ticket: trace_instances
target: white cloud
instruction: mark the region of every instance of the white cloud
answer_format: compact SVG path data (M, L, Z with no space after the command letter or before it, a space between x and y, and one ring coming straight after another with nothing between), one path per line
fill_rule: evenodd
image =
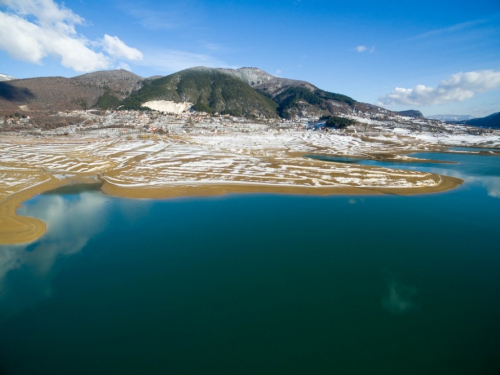
M59 58L63 66L79 72L85 72L109 68L115 58L119 58L131 60L139 58L142 54L137 50L128 46L116 37L105 35L104 42L92 42L76 32L75 26L83 24L84 20L69 9L50 0L0 0L0 4L4 9L0 9L0 49L4 50L14 58L32 63L41 64L43 57L54 56Z
M409 39L410 41L430 38L434 38L441 35L453 33L458 32L472 28L478 25L488 22L484 20L474 20L476 21L471 21L457 24L447 27L439 29L432 30L421 34L416 36Z
M415 105L415 106L440 104L450 102L464 101L473 97L478 93L492 90L500 88L500 72L491 70L482 70L484 71L461 72L453 75L447 79L440 82L436 88L429 87L420 84L412 88L404 88L396 87L393 92L380 98L378 105L393 105L397 104L404 105Z
M75 34L74 24L83 24L84 20L69 9L63 6L58 5L52 0L1 0L0 3L4 5L15 13L21 16L33 16L37 19L39 24L43 26L51 26L64 31L69 34Z
M103 48L111 57L121 58L129 60L142 60L143 55L138 49L132 48L128 46L116 36L110 36L105 34L103 41Z
M361 53L362 52L366 51L367 49L367 47L362 45L356 47L356 51Z
M282 72L279 68L278 70L277 68L276 73L278 75L282 74Z

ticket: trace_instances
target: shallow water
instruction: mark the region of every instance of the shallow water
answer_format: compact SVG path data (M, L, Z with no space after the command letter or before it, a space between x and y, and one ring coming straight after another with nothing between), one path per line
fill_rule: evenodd
M413 156L460 162L416 167L462 177L467 183L451 192L408 197L392 196L337 196L231 195L222 197L161 200L131 200L105 196L93 187L76 187L41 195L25 203L19 212L40 218L48 223L48 233L32 244L0 247L0 374L15 374L157 374L498 374L500 367L500 256L497 233L500 220L500 159L495 157L428 153Z

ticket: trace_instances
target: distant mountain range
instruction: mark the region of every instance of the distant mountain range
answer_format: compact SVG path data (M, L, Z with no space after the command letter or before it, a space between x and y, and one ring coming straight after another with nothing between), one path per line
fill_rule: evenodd
M176 102L189 102L198 111L256 118L316 118L327 115L362 113L378 117L396 113L370 104L359 102L345 95L324 91L308 82L272 76L258 68L220 69L198 67L181 71L168 76L144 78L125 70L99 71L71 78L57 77L47 77L19 79L0 74L0 115L9 115L19 111L58 111L95 108L106 109L140 109L145 102L161 100ZM495 125L495 117L484 121L467 119L467 124L487 127ZM423 118L422 112L415 110L396 112L404 116ZM430 117L431 118L462 120L460 116L443 116Z
M54 77L34 78L0 82L0 112L7 114L18 111L21 106L24 110L41 111L54 111L97 108L105 109L122 108L140 108L145 102L157 100L180 102L185 101L193 104L195 110L213 113L232 114L238 116L273 118L315 117L360 111L367 113L391 113L377 106L359 102L347 96L322 90L308 82L276 77L256 68L226 69L217 69L198 67L189 69L163 77L143 78L124 70L103 71L86 74L72 78Z
M466 121L472 119L473 117L469 115L449 115L443 114L445 115L436 115L426 116L426 118L431 119L443 121L451 121L455 122L462 121Z

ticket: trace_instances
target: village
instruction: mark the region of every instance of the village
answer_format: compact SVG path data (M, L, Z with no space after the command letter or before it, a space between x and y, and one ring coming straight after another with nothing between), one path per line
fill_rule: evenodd
M32 113L25 111L0 117L0 135L31 135L36 137L73 136L105 138L112 137L142 138L154 135L198 134L203 135L233 133L283 133L311 131L332 131L339 134L361 133L368 136L396 132L415 135L429 134L436 135L494 135L500 131L461 125L455 125L436 120L400 116L381 109L379 113L364 113L358 110L349 115L342 115L356 122L345 130L326 129L324 125L325 121L317 117L302 117L291 119L252 119L227 115L210 115L204 112L197 112L189 109L177 114L153 110L92 110L68 110L46 114L39 112ZM481 144L481 139L474 139Z
M155 111L115 110L75 110L54 113L50 116L54 122L58 122L59 126L43 129L43 125L38 127L35 118L27 115L8 116L0 119L0 131L9 134L26 134L42 136L72 135L95 136L123 136L157 134L163 135L168 134L178 134L195 133L202 134L236 132L246 133L251 132L270 132L297 131L305 128L312 120L307 118L292 121L284 120L261 120L249 119L227 115L221 115L211 116L204 112L200 113L188 111L178 114ZM69 124L67 118L79 119L78 123Z

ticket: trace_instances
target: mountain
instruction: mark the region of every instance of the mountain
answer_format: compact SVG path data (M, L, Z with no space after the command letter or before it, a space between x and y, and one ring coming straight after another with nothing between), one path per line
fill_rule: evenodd
M128 71L120 69L121 70L99 71L78 76L71 78L71 80L94 87L103 89L116 94L122 99L130 95L135 90L139 89L141 86L140 82L142 82L143 78Z
M463 124L481 127L484 128L500 128L500 112L498 112L482 118L476 118L465 121L462 121L459 123Z
M295 80L273 76L257 68L246 68L235 69L218 69L220 71L238 78L249 85L256 90L272 99L278 106L277 111L280 117L286 118L301 117L318 117L324 115L331 115L341 113L350 113L357 103L354 99L344 95L323 91L310 83L303 81Z
M133 94L122 102L123 108L132 109L139 109L145 102L160 100L176 102L188 102L193 104L193 109L210 113L230 114L236 116L273 118L277 118L276 110L277 104L267 97L256 91L246 83L232 75L223 72L217 69L199 67L184 70L162 78L144 81L142 88Z
M273 76L261 69L244 67L239 69L217 69L220 71L234 76L245 82L258 91L265 92L270 96L275 97L290 87L304 87L311 91L317 89L315 86L307 82L303 81L289 79Z
M325 91L305 81L295 80L273 76L257 68L225 69L216 69L199 67L184 70L164 77L150 77L145 79L125 70L99 71L71 78L57 77L47 77L13 80L0 82L0 115L9 115L18 111L58 111L97 108L110 109L121 107L125 109L140 109L146 102L160 100L175 102L190 102L195 110L216 113L257 118L309 118L356 113L380 118L391 116L392 112L370 104L358 102L345 95Z
M56 77L47 77L12 80L0 82L0 109L4 112L18 110L20 106L26 106L30 110L50 110L55 111L93 108L102 96L113 96L118 102L126 97L133 91L139 88L143 79L136 75L124 70L115 70L90 73L72 78Z
M456 121L456 122L460 121L464 121L472 119L473 117L469 115L448 115L444 114L446 115L434 115L428 116L425 118L443 121Z
M0 81L6 81L15 80L16 78L3 74L0 74Z
M416 118L424 118L423 113L417 110L407 110L403 111L395 112L403 116L411 117Z

